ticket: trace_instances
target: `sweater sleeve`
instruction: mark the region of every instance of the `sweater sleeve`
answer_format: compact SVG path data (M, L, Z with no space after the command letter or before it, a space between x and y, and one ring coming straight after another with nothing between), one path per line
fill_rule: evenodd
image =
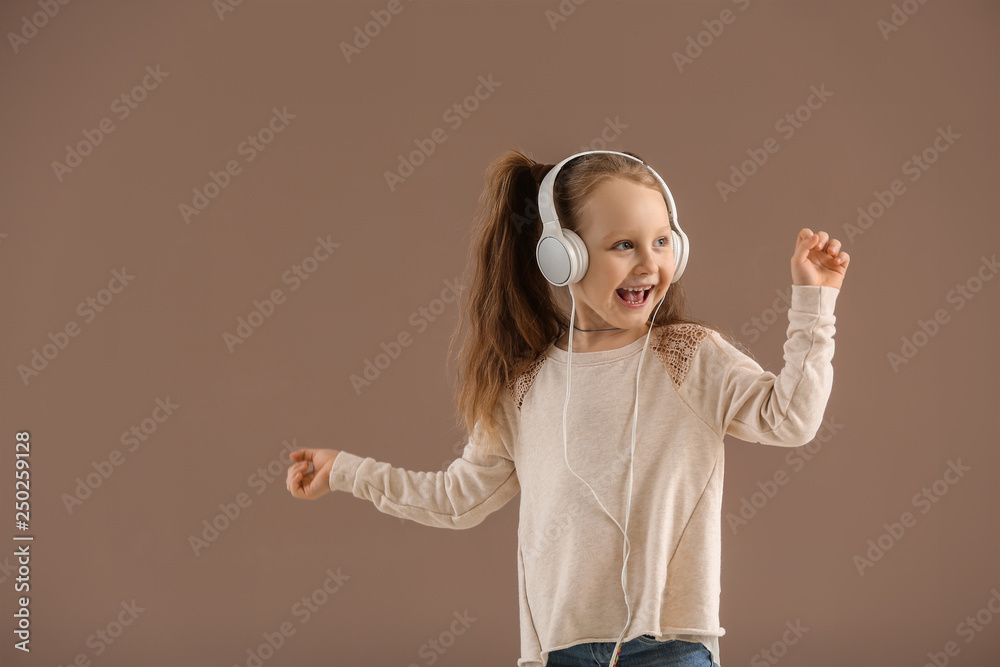
M464 448L461 457L454 460L445 471L420 472L394 467L387 463L341 451L332 465L329 482L331 490L351 492L355 497L371 501L379 511L394 516L409 519L428 526L463 530L479 524L491 513L501 508L521 490L511 453L510 426L501 422L499 426L501 436L499 442L486 441L477 425Z
M681 395L720 436L727 434L745 441L779 446L796 447L810 442L819 430L832 388L835 322L834 305L840 290L829 286L793 285L788 317L787 339L784 345L784 365L778 375L763 370L758 363L712 331L694 353L685 382L679 390Z

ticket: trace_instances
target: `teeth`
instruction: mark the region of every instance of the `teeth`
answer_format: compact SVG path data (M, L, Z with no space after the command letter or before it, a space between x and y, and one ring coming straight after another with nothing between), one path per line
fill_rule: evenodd
M634 305L638 305L647 301L648 297L643 293L647 290L651 290L651 287L647 288L620 288L620 291L630 291L630 292L642 294L641 301L636 301L634 302L620 296L620 294L618 298L627 303Z

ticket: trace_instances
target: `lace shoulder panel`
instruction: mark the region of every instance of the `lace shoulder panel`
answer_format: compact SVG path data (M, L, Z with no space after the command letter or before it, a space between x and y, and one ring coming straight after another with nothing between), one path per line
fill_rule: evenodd
M712 330L698 324L686 323L677 323L660 328L659 334L654 340L650 342L650 346L667 368L675 388L679 389L686 377L693 356L704 339L711 335Z
M545 360L545 355L543 354L537 357L527 368L522 374L508 381L507 385L507 390L513 399L519 411L524 397L531 386L537 374Z

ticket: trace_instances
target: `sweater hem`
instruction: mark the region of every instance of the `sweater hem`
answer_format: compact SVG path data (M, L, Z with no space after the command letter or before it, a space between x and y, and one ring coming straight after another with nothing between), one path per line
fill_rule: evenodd
M708 631L696 628L687 628L668 626L657 631L638 632L631 637L622 638L622 644L632 641L641 636L651 636L661 642L676 640L699 643L710 653L713 667L720 667L720 661L718 641L721 636L725 635L725 629L720 626L716 630ZM518 658L517 667L546 667L550 653L560 651L581 644L599 643L614 644L618 643L618 637L589 637L574 640L566 644L545 650L529 658Z

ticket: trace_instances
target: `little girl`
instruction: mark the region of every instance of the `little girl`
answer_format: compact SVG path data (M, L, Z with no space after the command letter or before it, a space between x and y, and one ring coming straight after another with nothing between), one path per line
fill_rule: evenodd
M833 381L834 307L850 259L838 240L805 227L799 231L791 259L792 289L783 367L778 375L768 372L717 329L689 317L681 278L690 252L668 189L656 172L633 153L588 150L553 165L540 164L513 149L489 166L472 246L475 274L466 306L471 326L462 346L456 412L470 436L461 456L442 472L414 472L336 449L303 449L291 453L286 485L295 498L315 499L334 489L372 502L382 512L432 526L456 529L473 527L520 493L517 547L521 654L517 667L631 666L720 667L721 521L725 436L776 446L799 447L811 441L821 425ZM464 309L449 354L464 327Z

